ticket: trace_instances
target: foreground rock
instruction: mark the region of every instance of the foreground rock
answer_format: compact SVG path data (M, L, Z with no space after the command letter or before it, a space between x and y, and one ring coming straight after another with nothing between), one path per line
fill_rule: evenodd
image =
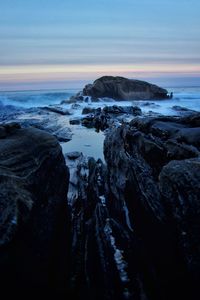
M0 207L1 211L0 220L0 263L1 273L0 277L2 293L6 291L6 295L14 292L16 296L34 295L47 295L54 293L58 295L66 292L67 270L68 241L67 236L69 237L68 228L68 213L66 201L69 178L69 173L64 160L61 149L56 139L43 131L32 128L22 130L18 124L9 124L0 127L0 132L4 133L0 139Z
M139 80L129 79L122 77L104 76L94 81L94 83L86 85L82 92L77 94L77 100L84 96L89 96L93 98L93 99L98 98L102 98L107 97L119 100L133 100L164 99L169 98L167 90L157 86L158 85L151 84L147 82Z
M145 299L145 292L143 288L142 277L138 272L138 259L136 242L132 234L117 217L114 210L111 215L109 208L109 194L106 181L106 168L101 160L96 161L92 158L86 158L80 153L73 153L66 154L66 161L70 168L70 181L68 197L69 204L71 207L71 233L72 237L71 260L70 288L72 295L71 297L77 299L108 299L112 300L129 299ZM140 259L145 260L141 254Z
M0 280L7 293L11 285L17 296L20 292L38 295L38 291L46 296L53 294L58 298L62 295L71 299L142 300L198 299L200 294L199 288L200 266L200 197L200 114L196 113L183 117L141 117L141 111L136 107L112 106L98 109L84 117L91 126L102 129L108 128L104 148L106 166L101 160L85 157L78 151L67 153L64 160L59 146L55 138L44 132L33 128L21 129L18 123L0 125L0 210L0 263L1 271ZM131 112L132 116L139 115L131 121L120 126L118 120ZM66 195L68 184L68 210L66 206ZM47 112L65 117L59 112ZM69 167L70 178L65 164Z
M105 141L104 150L108 171L108 183L110 191L110 197L109 208L112 215L130 230L134 230L134 237L143 243L138 246L146 259L138 268L138 272L143 274L143 287L150 299L173 299L186 297L193 299L200 294L198 280L200 273L200 239L199 235L200 225L200 152L200 146L199 142L200 136L200 114L195 114L182 118L164 117L135 119L128 125L121 126L108 134Z

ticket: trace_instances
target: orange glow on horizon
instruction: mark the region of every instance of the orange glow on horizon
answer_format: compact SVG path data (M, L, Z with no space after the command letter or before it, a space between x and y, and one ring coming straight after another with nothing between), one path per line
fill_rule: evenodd
M118 65L38 65L16 66L9 66L1 67L0 71L0 75L28 74L35 74L58 73L65 73L67 74L76 73L80 74L85 73L99 73L97 72L106 73L111 73L115 72L119 73L130 72L142 72L146 73L150 72L173 73L178 73L182 72L187 73L200 73L200 64L172 64L174 65L168 64L136 64L132 65L130 64Z
M72 82L79 81L90 82L102 76L106 75L121 76L138 79L159 77L160 78L167 76L172 78L176 76L183 77L190 77L194 76L200 78L200 64L151 64L147 64L130 65L132 64L106 65L37 65L15 66L5 66L0 69L0 85L2 90L8 86L12 88L12 85L24 84L26 85L37 84L44 85L48 82L52 84L52 86L60 82Z

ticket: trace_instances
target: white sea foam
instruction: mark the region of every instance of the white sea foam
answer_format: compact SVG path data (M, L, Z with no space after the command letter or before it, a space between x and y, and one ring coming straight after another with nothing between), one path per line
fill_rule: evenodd
M200 87L190 88L174 88L172 89L168 88L169 92L173 91L173 98L164 100L143 100L139 101L134 99L129 101L113 101L113 99L106 98L102 98L100 102L80 102L80 107L77 109L73 109L73 113L75 117L80 117L83 107L87 106L91 108L95 108L109 106L113 105L126 106L138 106L141 108L142 112L147 114L150 112L167 115L177 115L180 113L176 110L172 108L175 106L179 106L187 108L193 110L200 111ZM72 105L67 105L69 109Z
M145 101L134 101L134 99L131 101L112 101L114 99L104 98L99 102L80 102L80 106L79 109L73 109L73 114L78 117L81 113L83 107L87 106L92 107L103 107L107 105L114 105L112 104L123 106L137 105L141 107L142 111L145 113L152 111L158 113L171 115L175 115L178 113L171 108L176 105L180 106L195 110L200 111L200 87L187 87L185 88L168 88L169 92L173 91L173 99L161 100L151 101L153 100ZM78 91L70 89L72 90L57 90L53 91L49 90L43 91L1 92L0 93L0 102L4 105L11 105L24 107L28 108L29 107L44 106L54 104L59 104L63 100L69 99L73 95ZM67 104L66 107L71 108L71 104Z

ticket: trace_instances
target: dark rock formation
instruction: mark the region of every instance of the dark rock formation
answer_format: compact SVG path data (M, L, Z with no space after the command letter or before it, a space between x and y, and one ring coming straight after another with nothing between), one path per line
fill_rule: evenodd
M188 269L194 277L192 278L197 284L200 277L200 251L199 247L200 243L199 230L200 222L199 218L200 214L200 157L179 161L172 161L163 168L160 174L160 189L164 196L168 204L170 213L175 225L178 241L181 246L180 249L185 260Z
M125 107L121 106L114 105L112 106L107 106L103 108L103 112L105 113L117 115L120 114L129 114L135 116L143 115L142 114L142 112L140 108L136 106L123 106Z
M95 109L95 108L88 107L84 107L82 111L83 116L84 115L91 114L98 114L101 112L105 113L106 114L110 114L115 116L115 117L122 114L128 114L134 116L138 116L142 115L142 113L141 109L137 106L125 106L113 105L111 106L105 106L105 107L101 109L100 107Z
M73 118L75 119L70 119L69 122L71 125L79 125L81 122L82 121L78 118Z
M188 109L188 108L176 105L174 106L172 106L172 108L173 110L178 112L179 114L186 115L191 115L192 113L196 113L197 111L190 109Z
M81 121L82 125L87 127L90 128L95 128L98 130L104 130L108 128L108 127L112 127L114 123L115 124L121 122L121 116L124 115L138 116L142 114L142 112L140 108L136 106L119 106L115 105L111 106L107 106L102 109L100 107L91 111L94 113L90 113L91 109L85 110L84 108L84 112L86 112L89 114L87 116L81 119Z
M67 165L70 165L70 183L69 187L68 200L71 207L72 224L71 231L72 236L71 267L70 284L72 295L71 297L77 299L113 299L117 300L124 299L145 299L145 292L142 285L142 279L138 271L138 259L136 242L130 231L120 222L115 218L115 211L112 218L108 209L108 194L106 182L106 168L100 160L96 161L92 158L87 159L80 154L76 156L76 160L71 153L66 156ZM140 258L143 259L141 254Z
M155 118L142 118L134 119L129 125L125 125L112 131L107 135L104 146L104 151L108 169L109 209L110 215L128 230L133 230L135 239L142 242L138 246L145 259L138 267L139 274L143 274L143 281L142 285L149 299L165 299L188 298L195 299L195 295L200 295L198 280L200 269L200 239L199 235L200 225L200 176L199 152L200 148L199 139L200 139L199 128L200 114L195 114L182 118L165 117Z
M117 128L109 129L105 141L104 150L107 166L103 165L100 160L96 161L92 158L85 158L79 151L66 154L66 161L70 169L70 180L68 198L68 202L71 208L71 236L72 242L70 262L70 289L73 298L84 299L115 299L123 300L127 299L164 300L183 298L194 299L195 292L199 296L198 282L200 266L199 239L200 219L199 198L200 190L199 177L200 171L198 133L200 114L196 114L186 117L152 117L134 118L130 124L125 124ZM112 115L102 110L98 110L99 115ZM88 115L93 123L94 115Z
M101 130L103 131L109 127L112 123L116 121L117 120L112 119L110 115L105 113L97 110L95 114L90 114L83 118L82 117L81 124L84 126L90 128L96 128L97 130Z
M0 243L0 266L1 272L0 276L1 288L1 293L6 292L7 297L12 293L16 296L37 296L54 294L58 296L66 292L67 286L67 261L69 237L68 226L69 219L67 205L67 193L69 178L69 173L64 160L61 149L56 139L52 136L42 131L33 128L25 129L20 129L18 124L8 124L6 125L1 125L0 130L3 134L0 140Z
M94 81L94 83L86 85L83 91L83 96L90 96L94 98L100 98L107 97L119 100L135 100L158 99L165 99L169 97L167 90L164 89L157 86L144 81L129 79L121 77L104 76Z
M84 107L82 111L82 114L86 114L93 113L97 110L95 108L85 107Z
M200 133L200 113L188 114L183 117L142 116L139 107L123 107L114 105L96 109L80 119L83 125L101 130L107 129L104 150L106 165L100 160L85 157L78 151L66 153L65 160L70 172L70 178L59 146L55 138L44 132L33 128L21 129L18 123L0 125L0 252L1 284L7 291L11 285L16 294L30 292L38 295L38 291L44 292L44 296L52 295L68 297L72 299L143 300L198 299L200 294L199 284L200 270ZM53 129L60 118L63 123L66 117L58 112L42 110L38 112L39 125L45 130L51 127L50 118L45 122L45 115L53 118ZM16 116L23 119L22 125L30 126L31 109L25 115L15 112ZM126 115L137 116L130 122L126 121ZM68 183L68 210L65 203ZM78 121L72 118L71 123ZM36 120L32 123L37 126Z

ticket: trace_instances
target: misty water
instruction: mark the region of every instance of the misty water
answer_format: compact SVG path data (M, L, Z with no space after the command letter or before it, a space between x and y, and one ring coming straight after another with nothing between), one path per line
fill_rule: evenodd
M154 114L156 113L166 115L180 115L180 112L173 108L176 106L181 106L193 110L200 111L200 87L180 87L178 88L167 88L168 92L173 92L173 99L161 100L151 101L153 100L145 101L115 101L111 99L100 99L100 102L79 102L75 109L72 104L65 104L64 107L69 110L71 115L67 116L68 120L82 117L82 109L87 106L92 108L103 107L110 105L131 106L129 105L139 106L144 114ZM76 94L78 90L70 89L66 90L24 91L12 92L0 92L0 110L3 111L7 106L11 109L23 107L23 108L40 107L51 105L59 105L63 100L67 100L71 96ZM71 125L68 123L72 133L72 140L66 143L61 143L63 152L80 151L85 155L103 159L103 142L105 136L103 132L96 132L95 129L89 129L79 125Z

